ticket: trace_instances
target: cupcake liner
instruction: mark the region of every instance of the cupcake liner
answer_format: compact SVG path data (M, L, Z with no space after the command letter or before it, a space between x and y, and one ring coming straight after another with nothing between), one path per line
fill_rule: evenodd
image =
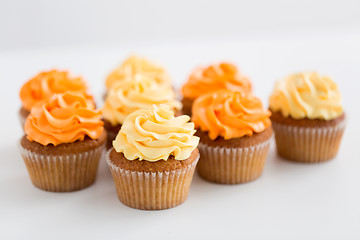
M200 142L198 147L200 152L201 157L197 168L200 176L206 180L217 183L226 184L236 184L250 182L260 177L263 171L270 144L271 137L270 139L256 145L248 147L237 148L215 147L204 144Z
M65 192L79 190L87 187L93 184L96 178L99 161L104 151L105 143L96 148L85 152L65 155L41 154L25 149L20 143L20 151L25 163L33 185L45 191L60 192Z
M329 160L335 157L338 151L344 130L347 122L343 121L342 122L333 127L322 127L316 128L304 127L290 126L273 122L273 128L275 132L275 136L278 154L283 157L289 160L307 163L317 163Z
M144 210L161 210L175 207L181 204L186 200L189 190L196 165L198 161L199 157L191 164L185 168L171 171L157 172L130 171L121 168L112 163L109 156L112 149L107 152L106 159L113 177L118 197L123 204L132 208Z

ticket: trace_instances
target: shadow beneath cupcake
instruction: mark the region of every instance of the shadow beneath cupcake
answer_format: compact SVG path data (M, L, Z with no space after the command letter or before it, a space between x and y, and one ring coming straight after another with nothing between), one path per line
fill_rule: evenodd
M204 179L199 175L198 171L195 171L195 172L190 190L189 195L199 195L198 197L201 199L205 199L209 196L213 195L215 191L216 195L220 195L223 193L234 190L236 187L239 191L240 189L246 186L252 185L257 182L259 182L258 180L262 178L262 177L246 183L236 184L225 184L213 182Z
M324 171L331 172L335 171L339 161L335 158L328 161L317 163L306 163L294 161L281 157L277 152L275 144L275 140L270 149L265 169L265 175L272 179L287 179L287 181L291 181L297 178L311 177L320 174L318 173Z
M99 162L98 175L97 174L98 179L105 179L112 182L112 178L113 179L109 168L106 162L105 155L106 155L106 151L101 158Z

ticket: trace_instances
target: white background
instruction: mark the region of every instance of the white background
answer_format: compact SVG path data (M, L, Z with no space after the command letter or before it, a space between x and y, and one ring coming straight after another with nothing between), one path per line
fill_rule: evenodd
M206 237L211 239L243 237L247 239L345 239L360 239L360 156L359 152L360 90L360 1L193 1L186 0L178 1L6 1L0 0L0 55L1 107L2 111L0 147L1 154L0 181L0 239L71 239L76 237L82 239L134 239L138 238L159 239L200 239ZM180 86L194 67L226 59L235 63L252 79L256 94L267 104L267 99L273 87L275 80L295 71L314 70L330 75L339 84L348 118L348 124L338 156L330 162L313 165L291 163L278 158L273 143L263 175L259 180L248 184L233 186L216 185L206 182L195 175L187 201L183 205L170 210L150 212L131 209L123 205L118 201L112 179L105 163L101 161L97 182L88 189L71 193L50 193L39 190L32 186L24 164L17 149L17 143L22 134L17 114L20 104L18 93L22 84L39 71L52 68L67 69L76 74L80 74L88 81L94 95L100 100L104 89L104 80L108 72L133 52L161 63L169 70L176 86Z

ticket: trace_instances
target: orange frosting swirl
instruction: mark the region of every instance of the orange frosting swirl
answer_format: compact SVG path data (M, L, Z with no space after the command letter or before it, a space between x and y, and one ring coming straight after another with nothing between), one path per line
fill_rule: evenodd
M251 92L251 83L249 79L245 76L240 73L236 66L230 63L217 63L219 64L214 64L207 67L201 67L195 70L189 77L187 82L182 88L182 93L185 98L194 99L204 94L217 90L226 89L243 93L247 93Z
M23 106L26 110L30 111L32 107L36 104L49 98L54 94L59 93L63 93L67 91L70 91L86 93L88 89L86 84L81 77L73 77L69 76L69 73L65 71L52 70L50 71L40 73L30 80L23 85L20 91L20 97L22 101Z
M97 139L102 134L103 128L103 123L101 120L101 112L95 109L93 102L86 99L85 95L83 94L72 92L66 92L62 94L56 94L42 104L38 104L32 108L31 112L25 123L25 132L29 140L37 142L43 145L53 144L54 146L64 143L71 143L80 140L80 141L84 140L85 136L89 136L92 139Z
M225 140L247 136L251 136L255 133L261 132L271 125L270 116L271 114L269 110L264 109L260 100L251 94L246 95L228 90L220 90L220 91L209 93L201 96L195 100L192 109L192 120L195 124L195 126L205 132L208 132L210 139L214 140L219 136L223 137Z

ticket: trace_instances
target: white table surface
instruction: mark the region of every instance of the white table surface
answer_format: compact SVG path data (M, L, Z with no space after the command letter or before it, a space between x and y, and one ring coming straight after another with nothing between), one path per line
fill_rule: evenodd
M341 35L321 35L305 37L297 36L260 39L236 39L227 42L187 43L170 43L166 45L132 46L86 46L26 51L15 51L0 54L1 108L2 112L0 145L1 153L0 182L0 239L116 239L202 239L206 237L212 239L225 239L236 236L248 239L312 239L360 239L360 156L359 152L360 116L360 34L349 33ZM104 88L104 79L111 69L131 53L137 53L156 60L166 66L173 77L175 85L179 86L195 66L223 60L233 61L252 79L256 94L263 99L265 106L275 80L295 71L314 70L330 75L340 85L348 118L348 124L338 156L330 162L312 165L294 163L282 160L276 154L274 142L271 147L262 178L247 184L230 186L208 183L195 174L187 201L179 207L163 211L142 211L129 208L120 203L117 197L111 175L104 161L101 162L96 183L87 189L70 193L52 193L39 190L32 185L17 147L18 141L22 134L17 114L20 104L18 92L23 82L39 71L54 67L71 70L75 74L82 74L88 81L93 93L100 101Z

